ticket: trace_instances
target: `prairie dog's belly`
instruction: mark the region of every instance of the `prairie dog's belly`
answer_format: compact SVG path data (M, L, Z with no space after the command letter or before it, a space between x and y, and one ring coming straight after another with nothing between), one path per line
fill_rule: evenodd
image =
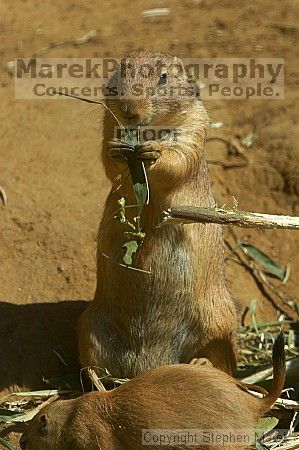
M145 252L147 258L137 262L137 267L141 266L151 270L150 274L136 271L122 267L109 266L111 271L107 278L115 280L112 289L103 281L106 285L94 305L98 312L90 316L94 323L95 342L103 359L109 361L112 365L108 370L117 375L123 373L124 367L131 371L126 376L131 377L142 371L161 365L188 362L195 356L198 349L198 343L202 337L200 316L194 312L194 300L192 296L192 255L182 242L174 247L169 239L165 244L158 245L149 253ZM190 354L190 359L186 354Z
M184 362L189 363L193 357L197 356L201 334L200 330L190 324L190 317L175 317L171 314L167 315L161 310L156 310L152 315L150 320L146 320L146 316L137 314L126 318L124 312L110 317L104 309L90 320L95 319L92 348L96 351L94 365L98 365L99 360L105 361L105 366L113 376L133 377L142 372L161 365L166 365Z

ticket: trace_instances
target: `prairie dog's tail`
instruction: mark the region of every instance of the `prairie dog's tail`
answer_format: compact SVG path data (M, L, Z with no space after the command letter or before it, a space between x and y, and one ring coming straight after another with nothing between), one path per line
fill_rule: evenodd
M271 388L267 396L266 396L260 400L262 413L264 413L270 409L270 408L280 395L282 390L284 386L285 378L285 363L284 340L284 334L281 332L277 337L274 344L273 349L272 355L273 373L273 379Z

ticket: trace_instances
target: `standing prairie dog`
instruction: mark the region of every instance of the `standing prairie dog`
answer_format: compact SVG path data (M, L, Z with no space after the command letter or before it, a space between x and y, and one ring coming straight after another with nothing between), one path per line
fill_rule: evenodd
M107 199L100 226L98 242L97 283L94 299L80 318L79 325L79 344L80 360L83 367L91 365L106 368L115 377L133 377L146 370L165 364L188 363L194 358L207 357L215 367L230 374L234 373L236 361L235 333L237 325L237 317L234 302L227 288L224 273L224 248L221 226L214 224L166 224L157 228L162 219L162 212L175 205L183 205L213 207L215 203L211 191L204 154L204 147L208 124L207 113L198 97L182 96L156 98L148 94L140 98L133 95L134 84L141 84L146 93L160 86L191 89L183 68L177 75L167 72L167 67L180 63L178 59L165 54L137 51L130 54L125 61L133 69L133 78L122 79L120 86L125 95L119 99L107 101L108 106L125 126L136 125L178 129L176 139L156 140L141 142L136 151L136 158L144 160L150 187L150 203L143 207L141 214L141 227L145 234L144 241L135 254L133 268L122 267L123 246L128 239L123 233L129 229L114 218L119 207L117 201L125 196L127 205L136 204L126 160L127 152L131 150L125 142L113 139L116 122L109 113L105 113L102 155L106 173L114 185ZM138 70L141 64L150 62L161 68L160 72L145 79L140 77ZM137 208L127 208L126 213L131 223L137 214Z
M214 450L244 450L250 448L250 438L254 436L256 426L259 419L268 411L283 389L285 373L284 354L284 339L281 333L274 344L273 355L273 380L271 389L268 395L260 400L247 392L240 382L226 374L208 365L176 365L159 367L143 374L115 389L107 392L93 392L72 400L60 400L42 409L32 421L21 438L20 445L23 450L135 450L142 449L157 450L161 448L151 436L160 434L162 440L170 435L170 430L174 430L174 436L179 436L180 430L185 430L184 435L188 435L190 440L173 441L167 448L175 449ZM157 430L155 434L151 430Z

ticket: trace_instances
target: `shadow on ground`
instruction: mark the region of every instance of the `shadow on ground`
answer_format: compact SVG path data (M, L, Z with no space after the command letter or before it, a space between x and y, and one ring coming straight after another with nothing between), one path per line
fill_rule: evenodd
M83 301L64 301L56 303L40 303L24 305L16 305L5 302L0 302L0 391L12 390L16 387L34 389L47 388L47 384L42 380L76 372L79 366L78 362L76 332L76 323L81 312L85 309L87 302Z

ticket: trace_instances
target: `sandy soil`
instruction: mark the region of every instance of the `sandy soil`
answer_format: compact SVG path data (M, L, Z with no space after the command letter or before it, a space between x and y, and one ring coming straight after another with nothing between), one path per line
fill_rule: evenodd
M0 119L1 124L0 181L8 196L8 205L0 208L0 391L44 387L41 379L72 372L77 366L75 325L78 314L92 297L95 286L95 240L102 206L109 187L99 161L101 130L101 112L99 107L69 100L49 101L28 101L14 100L14 80L1 70L1 90ZM210 134L229 138L233 135L244 137L257 125L263 125L253 146L247 151L248 167L226 170L222 166L210 165L210 171L215 195L219 203L233 205L233 196L237 199L239 208L277 214L299 214L298 119L295 108L298 97L298 63L295 58L298 29L295 19L299 7L291 0L273 4L270 0L254 2L227 0L220 3L216 0L165 0L132 2L128 0L85 1L77 0L62 2L55 0L0 0L0 66L19 56L29 57L37 50L49 44L81 37L91 30L97 30L97 40L82 46L71 46L50 50L46 56L89 57L122 56L135 47L171 52L183 57L284 57L286 65L286 91L284 100L214 101L206 104L212 120L224 122L224 126ZM298 257L299 234L294 231L237 231L239 236L248 240L283 265L291 264L291 276L283 291L291 297L298 295L299 262ZM239 299L242 310L255 298L258 302L258 320L266 320L277 317L277 313L245 269L228 260L227 267L228 282L233 295ZM212 141L207 144L207 159L227 160L226 149L222 143ZM141 16L141 11L153 7L170 7L169 17L149 21Z

